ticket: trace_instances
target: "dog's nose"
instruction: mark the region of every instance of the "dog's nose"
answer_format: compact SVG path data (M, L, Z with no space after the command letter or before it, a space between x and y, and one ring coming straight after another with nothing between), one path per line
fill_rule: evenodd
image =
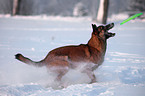
M114 26L114 23L111 23L112 26Z
M112 29L114 27L114 23L111 23L107 25L106 28L108 30Z
M112 29L114 27L114 23L110 23L112 24L109 24L109 28L107 29Z
M113 26L114 28L114 23L111 23L110 26L110 30Z

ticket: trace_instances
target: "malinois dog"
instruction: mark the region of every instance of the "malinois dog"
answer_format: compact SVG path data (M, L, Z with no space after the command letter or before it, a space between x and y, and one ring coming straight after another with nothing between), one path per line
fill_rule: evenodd
M93 72L99 65L101 65L104 60L104 56L106 51L107 41L108 38L115 36L115 33L111 33L107 31L111 29L112 29L114 25L114 23L112 23L104 26L102 25L97 27L95 24L92 24L92 28L93 30L92 35L90 39L87 44L83 44L70 46L66 46L54 49L55 50L50 51L46 57L42 60L38 62L35 62L24 56L20 54L17 54L15 55L16 59L17 59L27 64L36 66L41 67L41 66L45 66L50 70L58 74L57 75L56 80L61 82L61 78L70 70L68 69L73 69L78 68L81 64L85 64L83 69L81 71L82 73L86 73L91 80L90 83L92 83L96 82L96 78Z

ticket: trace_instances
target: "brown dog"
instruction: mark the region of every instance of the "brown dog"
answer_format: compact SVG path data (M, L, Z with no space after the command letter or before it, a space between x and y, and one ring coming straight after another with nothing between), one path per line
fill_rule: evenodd
M101 65L104 60L104 56L106 51L107 40L110 36L111 37L115 36L115 33L110 33L107 31L114 27L114 23L112 23L105 26L100 26L98 27L94 24L92 24L92 26L93 30L91 39L89 40L87 44L82 44L75 46L67 46L58 48L51 51L48 54L42 61L36 62L33 61L28 58L27 58L20 54L15 55L17 59L27 64L36 66L41 67L41 66L45 66L50 70L57 73L58 75L56 79L56 80L61 81L62 76L63 76L67 73L69 69L73 69L78 67L82 64L85 64L82 70L80 71L87 74L91 80L90 84L96 82L96 79L94 74L93 71L94 70L100 65Z

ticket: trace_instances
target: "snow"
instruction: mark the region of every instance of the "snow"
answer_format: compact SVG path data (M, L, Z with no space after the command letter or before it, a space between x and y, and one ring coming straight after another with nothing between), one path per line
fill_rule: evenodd
M15 59L14 55L17 53L21 53L25 56L29 57L33 60L38 61L42 60L47 54L51 50L58 47L68 45L77 45L83 43L87 43L91 35L92 30L91 27L92 22L87 17L83 18L61 17L31 16L18 16L12 17L8 15L0 15L0 77L0 95L3 96L145 96L145 53L144 51L145 47L144 43L145 39L144 37L145 33L145 20L140 20L138 19L130 21L122 25L115 26L110 32L115 32L116 36L111 38L108 40L107 49L105 60L102 66L95 70L95 74L97 78L97 82L93 84L85 84L89 79L85 74L81 74L76 71L72 70L62 78L69 85L65 88L61 89L54 89L51 87L46 87L48 83L53 83L53 76L49 74L45 67L39 68L27 65ZM118 22L115 17L109 19L109 22ZM121 16L123 20L124 18L122 14L121 14L119 19L121 22ZM71 78L68 77L72 74Z

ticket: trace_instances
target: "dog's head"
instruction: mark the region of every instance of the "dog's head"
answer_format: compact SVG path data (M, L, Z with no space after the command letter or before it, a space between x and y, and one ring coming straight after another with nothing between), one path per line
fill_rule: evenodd
M97 27L95 24L92 24L93 32L93 34L97 36L106 40L111 37L115 36L115 33L107 32L114 27L114 23L112 23L104 26L102 25Z

